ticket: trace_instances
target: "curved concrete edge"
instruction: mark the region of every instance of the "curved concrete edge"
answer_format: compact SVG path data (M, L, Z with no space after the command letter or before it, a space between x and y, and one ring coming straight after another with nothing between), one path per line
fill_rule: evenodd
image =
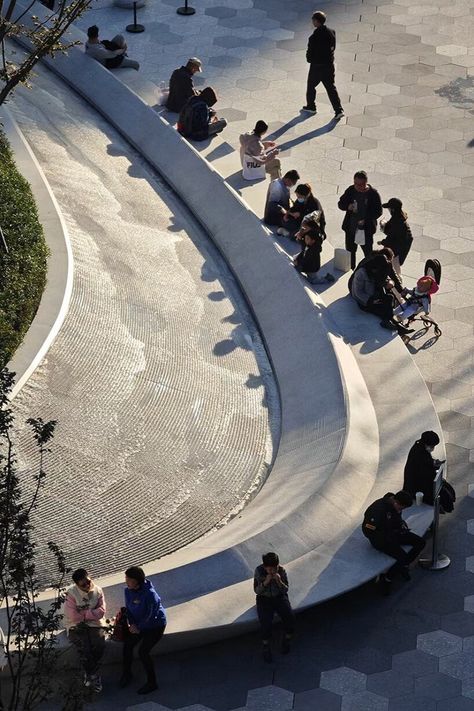
M375 498L377 463L366 457L371 450L369 442L368 450L359 446L351 465L344 471L344 455L351 450L346 446L335 471L333 461L318 469L321 477L311 497L305 491L299 503L285 520L275 516L274 502L260 495L249 505L240 518L159 563L159 568L170 566L155 581L166 599L171 601L169 633L161 651L177 646L196 644L241 632L255 624L254 598L251 589L251 575L263 548L276 547L281 553L289 544L295 554L287 564L289 572L311 567L310 578L301 577L308 589L301 586L292 592L297 610L351 589L386 567L388 561L367 546L363 552L364 565L369 555L375 564L361 569L361 535L354 528L355 515L360 515L363 501ZM286 344L271 337L281 324L282 316L274 301L280 302L278 289L261 282L259 265L265 262L265 271L280 277L275 284L285 283L285 300L293 306L301 302L294 289L299 279L280 258L279 265L264 245L272 240L260 240L258 232L267 233L246 204L208 164L204 175L196 163L197 152L161 119L128 90L126 95L118 79L74 49L68 58L58 57L57 61L46 60L47 64L100 111L174 187L213 238L234 272L261 328L280 387L282 402L282 437L275 467L263 491L272 498L272 488L286 504L296 480L315 473L294 456L295 445L302 444L296 433L311 425L323 428L323 436L337 433L336 420L318 423L302 405L301 390L292 391L288 384L295 385L291 375L296 363L310 363L324 342L332 377L322 378L319 371L304 396L315 408L331 401L331 383L336 382L332 360L338 347L332 338L332 357L322 336L329 331L324 302L319 303L319 313L303 307L298 319L318 332L318 350L313 349L308 361L309 350L302 348L295 353L295 360L285 361L289 343L300 343L297 325L290 320L286 322ZM186 579L197 572L192 598L180 601L165 593L167 573L169 582L180 582L179 573L184 571ZM229 227L231 210L213 210L209 214L202 211L211 193L217 205L220 199L232 196L239 225L238 239ZM122 587L115 576L101 580L113 611L122 602ZM254 518L260 507L265 523L259 527L252 522L252 537L242 540L248 512ZM413 514L415 524L433 515L430 508ZM313 515L324 510L330 520L314 522ZM292 471L291 482L281 481L284 471ZM233 579L225 576L232 565L237 572ZM344 511L345 498L351 502L351 512ZM259 286L260 301L254 298L256 281ZM371 484L360 491L360 481L367 482L367 475ZM337 368L342 366L341 351L336 355ZM221 556L218 552L226 542L230 543ZM231 544L238 531L240 543ZM345 432L347 445L352 425ZM318 506L325 494L324 507ZM196 181L196 169L202 181ZM167 164L166 156L174 156ZM295 479L291 465L295 465Z
M280 390L282 409L282 434L274 468L263 490L238 518L159 564L167 566L177 605L185 604L189 607L188 620L181 613L176 621L176 632L203 628L203 622L208 616L200 603L214 574L219 575L221 595L228 587L222 576L238 560L238 579L248 582L264 548L277 545L283 559L291 560L354 528L354 519L373 484L377 468L376 421L362 377L348 348L330 339L323 315L325 307L322 301L317 313L301 287L298 276L276 251L260 221L241 198L207 162L162 119L112 74L75 48L68 56L44 61L103 114L171 184L209 233L234 273L248 301L261 330ZM180 603L184 591L176 583L177 571L192 565L196 583L185 591L186 602ZM174 609L173 590L166 594L166 572L161 572L158 583L170 611ZM342 352L352 371L342 387L344 366L338 358ZM113 579L99 581L107 587L107 596L114 605ZM248 596L244 597L246 610L254 608L250 583ZM358 404L347 407L356 383ZM207 210L210 194L221 209ZM361 437L367 437L366 446L359 450ZM122 601L122 585L118 591L117 605ZM346 426L346 412L351 419L350 428ZM282 500L289 509L282 515ZM333 587L331 596L343 592ZM361 406L361 398L365 398L366 409Z
M39 220L43 227L46 241L49 251L47 281L37 312L21 344L7 366L11 371L16 373L15 382L11 395L11 400L17 395L43 359L57 335L67 313L72 292L73 274L73 258L67 228L59 206L41 167L16 122L4 105L0 110L0 119L14 156L18 170L29 183L37 206Z

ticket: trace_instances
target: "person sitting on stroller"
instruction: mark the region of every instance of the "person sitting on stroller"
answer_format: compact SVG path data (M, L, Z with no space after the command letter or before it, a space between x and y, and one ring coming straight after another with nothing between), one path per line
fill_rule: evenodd
M394 309L394 316L402 322L422 312L427 316L431 310L431 296L437 292L439 287L436 281L430 275L426 275L418 279L415 289L404 289L402 293L404 298L404 302Z

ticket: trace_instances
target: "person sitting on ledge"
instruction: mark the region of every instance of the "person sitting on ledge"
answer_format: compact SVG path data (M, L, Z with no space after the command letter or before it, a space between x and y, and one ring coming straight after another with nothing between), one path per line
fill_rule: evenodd
M193 95L188 99L180 113L177 126L178 131L185 137L198 141L204 140L211 136L220 132L226 127L227 123L224 118L218 119L213 107L217 101L217 97L215 92L211 87L207 87L201 91L199 95Z
M400 514L403 510L412 506L413 500L411 494L402 490L395 494L388 493L371 504L365 512L362 527L362 532L374 548L392 557L396 561L386 573L379 576L378 581L381 593L389 594L389 586L393 577L397 574L401 575L405 580L410 580L409 566L418 556L425 546L425 539L411 532ZM410 551L406 552L402 546L412 546Z
M286 216L290 206L290 191L296 184L300 177L296 170L291 170L286 172L284 176L270 182L267 193L264 214L264 220L267 225L281 227L284 225Z
M320 232L314 228L304 233L304 248L294 259L294 265L297 271L305 273L310 284L318 284L334 282L335 280L334 276L329 272L324 276L320 275L319 272L321 265L320 256L323 238Z
M275 142L262 140L264 135L268 130L268 126L266 122L258 119L253 130L239 136L241 160L243 166L245 154L256 158L262 163L264 163L266 172L270 175L271 181L281 177L281 162L277 157L279 150Z
M284 227L278 229L277 234L294 239L299 231L304 218L308 215L322 210L320 203L314 196L310 184L298 184L295 190L295 199L284 217Z
M400 335L404 335L414 330L394 321L393 316L393 300L390 291L394 288L403 293L403 288L391 265L391 258L394 254L389 248L385 248L379 252L376 252L363 259L357 267L350 278L348 284L351 295L358 304L360 308L381 318L380 326L395 331Z
M288 654L290 650L290 643L294 629L294 616L288 596L289 583L285 569L279 565L279 557L274 551L262 555L262 564L255 569L254 576L254 591L256 595L256 602L258 618L261 626L263 647L263 657L265 662L272 663L272 654L270 644L272 633L272 625L275 612L279 616L283 624L284 634L281 647L282 654Z
M85 53L98 61L108 69L119 68L132 68L138 70L140 66L138 62L127 57L127 43L122 35L117 35L111 40L99 40L99 29L95 24L87 29L88 40L85 44Z
M202 61L196 57L190 57L186 64L174 70L171 76L169 84L169 95L166 104L166 108L170 111L177 113L181 112L188 99L193 96L200 94L199 90L194 88L193 77L195 73L202 72Z

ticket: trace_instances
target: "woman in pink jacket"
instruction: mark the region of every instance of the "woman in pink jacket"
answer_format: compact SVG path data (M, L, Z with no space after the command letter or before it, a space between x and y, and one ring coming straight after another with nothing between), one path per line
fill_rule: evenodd
M77 648L84 673L84 685L99 693L102 689L102 685L99 668L105 645L105 602L102 589L94 583L85 569L81 568L73 572L72 579L74 584L67 589L64 610L64 620L69 639Z

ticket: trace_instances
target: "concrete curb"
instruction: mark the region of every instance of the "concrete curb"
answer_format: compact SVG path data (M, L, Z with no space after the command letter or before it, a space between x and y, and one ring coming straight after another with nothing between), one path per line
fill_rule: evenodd
M6 107L2 107L0 119L14 155L16 165L23 176L29 183L36 202L40 222L43 226L47 245L50 251L48 262L47 282L36 314L20 346L6 367L16 373L15 383L11 396L11 400L18 394L46 354L57 335L67 313L71 296L73 279L73 258L67 228L58 204L46 178L37 160L17 124Z

